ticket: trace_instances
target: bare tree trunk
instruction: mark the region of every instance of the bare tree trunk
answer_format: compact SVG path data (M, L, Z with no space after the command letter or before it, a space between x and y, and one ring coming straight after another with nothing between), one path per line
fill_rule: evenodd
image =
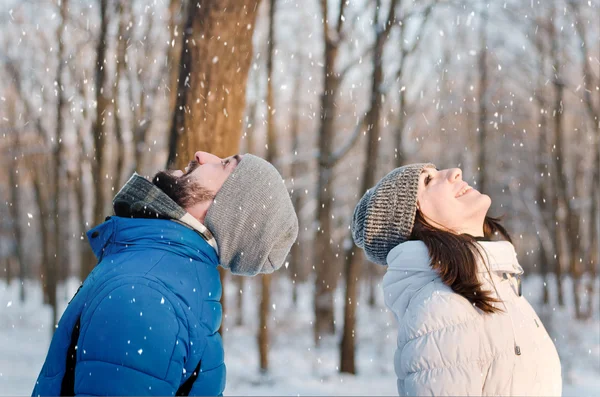
M354 244L346 253L345 258L345 265L346 291L344 305L344 323L343 334L340 349L340 372L347 373L356 374L355 356L356 350L356 345L355 341L356 335L355 329L356 325L356 310L358 298L360 266L364 261L362 253Z
M405 96L405 91L402 87L399 96L399 110L398 114L397 127L395 147L395 167L397 168L405 165L406 157L404 153L403 147L404 145L403 140L403 136L405 125L405 120L406 116L405 111L405 105L406 101Z
M85 199L83 175L84 173L84 157L82 152L79 158L78 165L75 172L73 184L74 188L75 196L77 203L77 211L79 223L79 247L80 275L80 281L84 281L86 276L82 276L84 272L83 268L93 268L97 261L89 244L86 235L88 220L86 213L86 206L87 200ZM77 139L78 147L84 148L83 135L82 137L83 131L77 131Z
M384 46L389 36L391 28L394 24L396 0L391 1L389 11L382 27L379 23L379 13L381 5L381 0L377 0L373 25L375 29L375 51L372 59L373 65L370 102L366 118L368 137L366 152L366 161L363 169L361 195L374 185L378 159L380 132L380 116L383 100L381 91L383 80L383 56ZM346 295L344 309L344 325L340 356L340 372L356 374L355 359L355 345L356 307L358 299L358 291L360 271L360 265L365 262L357 247L353 244L351 249L345 254L346 264Z
M549 22L550 31L551 51L551 57L553 64L554 74L553 83L555 90L555 100L553 113L554 119L554 150L552 154L554 169L554 180L557 192L554 196L554 209L557 222L561 225L562 221L560 207L564 208L568 212L569 205L565 172L563 167L562 138L563 93L564 85L560 78L559 72L560 70L559 57L558 38L556 33L555 20ZM559 305L564 307L564 299L562 287L562 260L564 259L563 248L563 242L561 236L561 228L556 226L556 242L557 262L556 273ZM557 15L556 10L554 10L554 15ZM567 234L573 231L567 230ZM567 242L570 237L566 236Z
M169 114L176 113L175 107L178 101L178 97L182 95L183 91L178 89L181 70L181 56L183 45L184 29L186 17L185 12L188 0L171 0L169 7L170 18L169 22L170 36L171 41L168 52L169 74ZM172 124L171 126L169 140L169 153L167 163L174 165L177 151L177 138L179 134ZM174 118L171 122L173 124Z
M486 5L482 4L483 9L481 13L480 31L479 32L480 38L479 71L480 72L479 79L478 101L479 107L479 122L478 127L479 133L478 137L479 143L478 170L478 190L482 192L486 191L486 170L487 166L486 149L487 132L486 134L487 110L487 93L488 87L487 64L487 33L488 11Z
M575 310L577 318L582 318L581 306L580 287L581 270L578 259L580 247L579 224L579 215L575 210L570 199L569 189L566 172L563 140L564 136L562 121L563 112L564 82L562 81L559 49L558 44L559 39L553 22L551 25L552 33L552 44L551 48L553 63L553 68L555 72L553 83L556 93L554 111L555 120L554 133L554 139L555 153L553 157L556 173L555 178L557 185L557 194L562 205L566 213L566 238L569 261L569 270L570 274L573 279L573 287Z
M556 263L555 272L557 287L557 297L559 307L564 307L564 294L562 280L564 258L562 229L557 224L554 228L554 243L556 255ZM551 204L555 222L560 222L560 203L557 195L553 194L551 197ZM557 185L555 181L556 176L553 177L553 186Z
M19 168L16 159L16 151L15 149L11 155L13 159L8 171L10 188L11 204L8 206L11 214L12 222L13 237L15 242L16 258L19 264L18 264L20 284L20 301L24 302L26 297L25 293L24 284L27 274L26 270L27 270L24 256L23 247L24 238L23 237L23 232L20 221L21 205L19 194L20 183L16 173ZM7 282L9 283L12 276L10 272L10 264L7 260Z
M53 270L48 273L48 282L51 287L56 288L57 282L65 280L68 267L66 262L64 253L69 252L63 239L61 202L61 198L65 190L62 182L66 179L63 167L63 145L62 138L64 126L64 118L62 113L65 104L65 100L63 92L63 76L65 52L63 36L63 32L68 22L68 0L60 0L60 7L61 23L57 29L56 34L56 39L58 43L58 62L56 80L57 86L56 90L57 100L57 117L55 138L53 154L53 163L51 167L54 173L53 190L54 204L53 225L54 223L53 240L54 248ZM56 296L56 290L51 291L51 296Z
M583 261L588 267L588 272L590 277L586 286L586 294L588 298L587 310L582 314L582 318L589 318L592 314L593 309L594 289L600 250L598 238L599 219L600 183L600 91L598 91L598 101L596 106L592 98L593 87L597 87L600 83L600 72L595 77L590 64L593 58L589 56L589 43L586 32L586 24L581 17L586 14L581 9L579 3L573 0L569 0L567 4L572 9L575 20L575 28L582 43L579 47L582 63L582 73L584 81L583 98L591 125L595 132L593 139L593 155L592 166L593 171L591 175L590 186L591 205L588 225L589 247L585 252Z
M269 341L268 318L270 310L270 300L271 282L272 274L265 274L261 276L261 286L260 319L260 323L258 336L260 369L261 373L267 373L269 368L268 352L269 350Z
M301 241L300 233L297 240L292 246L290 254L290 271L293 275L292 286L292 300L294 307L297 307L298 295L298 274L301 270L304 259L303 254L303 246ZM292 198L293 205L299 221L299 230L302 230L301 226L302 222L300 212L303 205L303 200L302 189L296 186L297 178L303 174L303 168L294 157L291 168L291 173L290 177L293 183ZM295 157L300 147L299 142L300 117L299 117L301 105L300 99L301 95L295 95L292 109L291 126L292 152ZM295 93L300 93L302 83L300 66L299 65L295 75L294 90Z
M267 156L266 160L273 163L277 155L276 128L274 116L275 109L273 82L274 33L276 0L270 0L269 5L269 31L266 70L267 68ZM260 324L258 337L259 351L260 371L264 373L268 372L269 366L268 354L269 338L268 320L270 311L270 297L272 274L263 274L261 282L262 290L261 294L260 313Z
M236 326L241 326L244 324L243 305L243 298L244 300L243 294L245 283L245 277L241 276L234 276L234 280L237 285L237 291L238 289L237 297L238 295L237 302L237 316L235 322Z
M48 201L43 191L42 182L43 177L38 170L36 165L32 162L29 168L32 170L33 176L32 178L34 191L34 198L36 202L40 216L40 237L42 244L42 288L44 292L44 303L51 305L52 311L52 319L51 334L53 334L57 323L57 309L56 288L55 263L51 257L51 240L50 236L52 233L47 217L50 210L47 205Z
M89 117L89 111L88 106L84 106L82 110L82 125L78 127L76 137L77 147L82 149L78 152L77 165L72 178L76 202L76 208L79 224L78 222L79 245L78 243L79 265L79 277L81 282L83 282L87 274L85 269L94 266L95 261L95 257L93 253L86 237L86 232L89 225L89 219L86 213L86 205L90 201L85 199L83 176L84 174L84 165L89 162L89 156L90 148L86 145L84 137ZM78 81L77 86L82 101L86 103L86 86L83 81Z
M395 167L397 168L405 165L406 157L403 149L404 145L403 140L403 135L405 126L406 112L405 103L406 105L406 91L403 83L405 62L408 54L405 48L405 43L404 45L406 25L405 23L401 23L399 27L400 34L400 38L398 41L400 48L400 63L396 78L400 82L400 87L398 101L398 114L396 123L395 160ZM402 6L402 1L400 1L399 8Z
M594 169L591 178L591 187L592 207L590 211L590 218L588 223L590 240L587 259L589 278L586 287L586 293L588 298L587 307L587 311L583 317L590 318L593 314L593 309L595 290L594 286L597 275L597 268L600 258L600 245L598 240L600 232L600 218L599 220L600 213L599 209L600 195L600 131L597 130L595 141L595 157L593 165Z
M538 56L537 61L537 91L535 96L538 107L538 112L539 116L538 123L537 167L536 203L540 211L543 226L548 230L550 235L553 235L554 225L550 219L552 218L549 206L549 199L547 202L546 197L550 190L548 186L551 181L549 172L548 149L548 144L546 140L547 128L547 106L544 88L546 64L545 49L543 40L540 34L535 36L535 44ZM543 282L543 304L547 305L550 301L548 281L548 262L550 261L551 253L547 251L543 241L544 237L538 232L537 234L540 266Z
M335 33L330 30L330 23L328 19L328 5L327 0L321 0L321 15L323 23L323 40L325 49L324 82L324 88L321 97L321 112L319 132L319 149L317 199L318 206L317 213L318 227L316 239L316 271L314 308L315 312L314 333L315 344L318 345L322 335L331 335L335 332L334 317L333 295L337 281L336 263L333 249L331 216L332 208L333 164L330 157L333 147L334 130L335 100L340 82L335 70L335 65L339 47L339 40L343 19L344 6L348 3L344 0L340 1L338 20L335 29Z
M11 262L11 257L7 256L2 259L2 263L4 264L5 276L7 286L10 286L13 276L12 277Z
M413 53L418 47L420 40L417 39L409 48L405 44L407 20L411 15L399 13L399 17L394 16L395 20L395 24L399 25L400 36L399 40L400 64L395 76L400 85L398 109L398 118L395 125L397 125L395 139L395 167L405 166L406 156L403 149L403 134L406 122L407 113L406 100L406 91L403 83L406 61L409 55ZM417 37L421 36L427 23L430 19L431 12L435 3L430 3L422 12L422 19L421 23L413 34ZM403 0L394 0L397 10L401 10L403 5Z
M377 285L376 281L377 279L377 275L375 272L375 268L371 267L368 278L369 286L368 304L370 308L375 308L377 302L376 301L376 295Z
M119 28L117 36L118 44L117 43L116 75L114 87L114 98L115 108L114 112L115 130L117 141L115 149L117 153L117 158L113 180L112 191L116 194L124 182L125 145L124 128L125 124L123 120L122 111L124 107L121 98L120 87L121 79L125 76L127 65L127 56L126 58L127 47L130 41L130 30L128 26L131 21L131 5L129 0L120 0L119 7Z
M18 158L21 157L21 143L19 135L19 131L13 131L13 141L10 153L11 160L8 166L9 186L11 203L8 206L12 221L11 224L15 243L16 255L18 262L20 285L20 289L19 294L21 302L24 302L26 297L24 283L27 276L27 265L25 261L23 246L24 240L24 234L20 220L21 210L21 198L19 193L20 185L20 178L18 177L19 167L19 163ZM7 271L7 284L10 284L12 276L10 260L6 260ZM14 105L13 101L8 104L11 114L15 114Z
M544 227L552 229L551 222L547 222L548 216L548 204L546 201L546 195L548 191L546 188L548 176L548 166L545 160L547 156L547 144L545 139L546 131L546 119L545 114L540 113L538 137L537 171L538 179L536 190L536 201L543 220ZM548 263L550 256L542 242L543 236L537 233L539 254L540 269L543 280L543 303L548 305L549 301L548 274ZM545 109L545 104L543 99L543 95L539 95L540 99L540 109Z
M93 226L97 226L104 221L106 203L105 198L107 182L104 173L104 153L107 131L105 127L111 105L111 98L108 92L106 92L107 68L106 57L108 29L109 20L108 15L108 0L100 0L100 35L97 42L96 49L95 84L96 104L96 118L92 127L92 132L94 140L95 159L92 162L92 172L95 189L93 209ZM82 272L81 279L84 280L91 271L95 264L91 250L87 250L86 258L81 267Z
M245 100L246 81L252 57L252 38L258 6L260 0L203 0L189 2L186 26L183 37L176 110L175 108L173 127L177 134L176 159L171 159L170 164L176 164L178 168L184 168L197 150L201 149L212 153L220 157L225 157L236 153L239 149Z

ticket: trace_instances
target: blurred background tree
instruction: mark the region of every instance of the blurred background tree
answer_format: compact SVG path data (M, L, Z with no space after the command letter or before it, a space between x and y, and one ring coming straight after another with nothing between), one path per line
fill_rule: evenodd
M0 46L0 148L2 163L0 173L0 278L19 285L21 301L28 299L28 290L42 286L44 302L53 308L53 325L70 297L66 281L85 278L96 264L84 233L111 214L111 199L134 170L148 177L163 167L183 168L198 149L224 157L240 152L252 152L273 162L285 178L300 221L300 235L283 269L271 276L244 279L220 274L236 302L225 307L224 328L246 326L244 298L250 290L260 291L257 339L260 371L269 373L268 351L280 325L273 320L277 294L288 294L297 308L302 285L311 296L313 341L316 349L339 344L339 371L356 374L357 304L364 299L376 310L382 310L380 281L385 269L369 263L352 243L349 225L354 206L363 193L391 169L406 163L432 161L441 168L462 167L465 179L492 197L491 215L503 216L527 273L543 277L542 305L572 303L573 317L579 322L598 315L597 281L600 239L600 4L598 0L504 1L325 0L306 2L286 0L171 0L165 3L148 0L50 0L28 1L7 0L2 3ZM573 282L572 297L564 297L563 280Z

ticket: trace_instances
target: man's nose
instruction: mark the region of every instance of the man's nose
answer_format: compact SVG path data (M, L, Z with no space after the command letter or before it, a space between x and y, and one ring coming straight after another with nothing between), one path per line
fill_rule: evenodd
M210 153L201 151L197 151L194 156L195 156L195 160L201 165L209 163L217 163L221 161L222 160L218 157Z

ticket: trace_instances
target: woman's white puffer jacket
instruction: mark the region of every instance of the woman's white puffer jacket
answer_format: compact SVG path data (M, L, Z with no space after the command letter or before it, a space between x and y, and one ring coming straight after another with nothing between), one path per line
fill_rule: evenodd
M399 395L450 395L454 396L479 395L556 396L562 393L561 367L556 348L539 318L529 303L520 293L520 276L523 271L517 260L513 245L508 242L479 242L487 259L486 263L478 262L478 273L485 289L489 290L504 303L498 304L502 312L493 314L484 313L445 285L429 264L430 260L427 248L422 241L409 241L396 246L387 256L388 268L383 280L383 286L386 306L395 314L398 324L397 348L394 360Z

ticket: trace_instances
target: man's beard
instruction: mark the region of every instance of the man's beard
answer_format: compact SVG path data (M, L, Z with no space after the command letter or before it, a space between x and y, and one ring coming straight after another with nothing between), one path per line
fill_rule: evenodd
M173 171L167 170L156 173L152 179L152 183L159 188L181 207L185 209L193 206L199 203L215 199L214 198L216 194L198 183L193 181L189 176L199 165L196 161L192 161L188 167L188 171L183 175L179 177L173 175Z

